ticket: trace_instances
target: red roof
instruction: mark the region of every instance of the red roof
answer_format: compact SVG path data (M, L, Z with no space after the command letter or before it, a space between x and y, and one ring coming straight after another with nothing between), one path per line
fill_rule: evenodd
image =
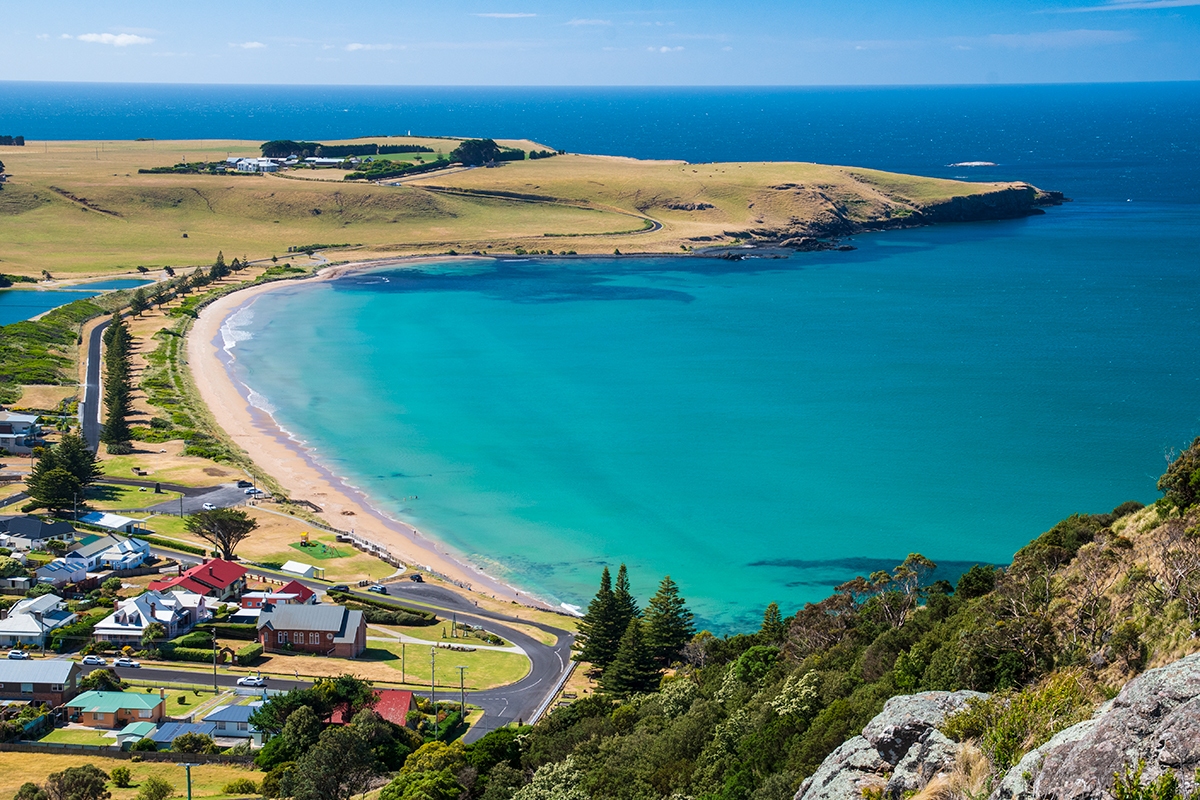
M385 689L375 689L375 693L379 699L372 709L382 717L398 725L405 725L408 711L417 709L417 706L412 691ZM343 709L339 709L329 718L332 723L343 724L349 721L344 716Z
M314 591L295 579L282 587L278 591L272 593L283 594L293 594L297 595L297 602L302 604L306 602L315 595Z
M245 575L246 569L235 563L219 559L214 559L205 563L200 564L171 579L151 582L149 589L158 591L181 588L203 595L214 593L222 593Z

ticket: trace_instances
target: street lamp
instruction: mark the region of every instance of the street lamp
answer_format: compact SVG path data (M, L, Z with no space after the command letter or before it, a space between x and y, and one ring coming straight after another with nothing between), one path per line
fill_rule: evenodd
M181 766L186 769L187 781L187 799L192 800L192 794L190 770L193 766L200 766L200 764L192 763L177 763L177 766Z

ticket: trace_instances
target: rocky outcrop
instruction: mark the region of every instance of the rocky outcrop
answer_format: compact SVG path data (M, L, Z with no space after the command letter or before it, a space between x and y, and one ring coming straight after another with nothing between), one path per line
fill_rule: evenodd
M1112 800L1113 774L1144 761L1143 782L1148 782L1167 772L1176 773L1182 785L1190 789L1196 771L1200 766L1200 654L1194 654L1164 667L1146 672L1127 683L1118 696L1102 707L1093 718L1066 729L1029 754L1005 775L990 800Z
M904 792L920 788L936 773L953 764L957 746L937 730L948 714L962 707L970 698L986 696L972 691L947 692L937 691L891 698L882 711L864 729L862 735L849 740L828 756L814 775L803 782L794 800L861 800L865 788L886 788L886 796L899 799Z

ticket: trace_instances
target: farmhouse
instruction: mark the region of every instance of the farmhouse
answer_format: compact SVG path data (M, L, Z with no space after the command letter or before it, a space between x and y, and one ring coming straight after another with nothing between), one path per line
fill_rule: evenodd
M301 651L338 657L353 658L361 654L366 646L366 625L363 613L357 610L351 610L339 605L285 605L262 609L258 622L258 641L269 651Z

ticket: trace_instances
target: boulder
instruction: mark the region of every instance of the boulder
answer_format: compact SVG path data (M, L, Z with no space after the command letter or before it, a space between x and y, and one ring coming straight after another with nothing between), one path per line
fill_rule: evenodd
M921 788L934 775L953 764L957 746L936 729L948 714L960 708L971 698L986 696L974 691L945 692L937 691L891 698L880 713L867 724L862 735L847 741L825 759L815 774L803 782L795 796L795 800L861 800L864 788L886 788L886 797L899 798L905 792Z
M1113 775L1144 761L1143 782L1147 783L1168 772L1176 773L1184 790L1191 790L1200 760L1200 654L1194 654L1164 667L1148 671L1128 682L1115 699L1102 706L1094 717L1061 732L1044 745L1029 753L1005 775L991 796L991 800L1112 800Z

